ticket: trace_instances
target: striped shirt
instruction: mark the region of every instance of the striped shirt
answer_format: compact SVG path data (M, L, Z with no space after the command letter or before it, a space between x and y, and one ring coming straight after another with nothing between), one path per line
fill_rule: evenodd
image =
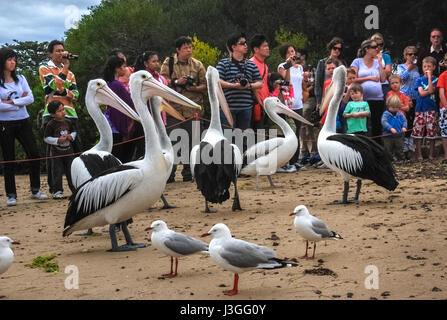
M251 83L259 82L262 81L258 68L252 61L245 59L239 62L239 61L232 59L227 58L220 60L216 68L219 72L220 79L230 83L235 83L238 77L243 76ZM249 88L245 90L235 89L224 89L224 95L231 110L243 110L252 108L254 104L254 100L253 91Z
M49 117L50 115L47 109L48 103L54 100L57 100L63 103L66 113L66 118L78 118L72 102L79 97L79 93L74 74L70 71L66 74L62 73L62 69L56 66L53 61L50 60L47 64L44 64L39 67L39 74L45 95L45 104L46 106L44 112L43 117Z

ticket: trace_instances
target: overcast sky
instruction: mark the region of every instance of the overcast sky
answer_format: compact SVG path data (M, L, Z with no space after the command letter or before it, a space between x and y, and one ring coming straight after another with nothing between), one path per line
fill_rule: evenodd
M63 39L65 31L73 26L74 21L79 20L82 15L89 13L88 8L92 6L96 6L100 4L101 0L0 0L0 45L7 43L12 43L13 38L22 41L50 41L54 39Z

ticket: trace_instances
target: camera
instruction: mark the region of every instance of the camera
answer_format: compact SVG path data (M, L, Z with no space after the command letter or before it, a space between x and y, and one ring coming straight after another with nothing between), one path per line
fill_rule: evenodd
M301 60L301 56L296 55L291 58L296 62L299 62Z
M289 86L289 82L286 81L282 79L279 79L275 81L275 83L281 86Z
M192 86L193 84L194 86L194 77L193 77L189 75L187 76L186 77L186 85Z
M239 82L242 87L245 87L248 83L248 79L244 76L246 75L241 74L238 74L235 79L238 83Z
M69 54L62 57L65 59L74 60L79 58L79 55L74 54L70 53L67 53Z

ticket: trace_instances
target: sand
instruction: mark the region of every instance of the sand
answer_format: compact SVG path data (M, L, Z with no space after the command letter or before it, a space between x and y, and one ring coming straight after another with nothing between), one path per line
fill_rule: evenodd
M231 200L213 207L219 211L214 214L203 214L204 201L193 182L177 182L166 185L165 196L176 209L160 210L162 203L158 202L150 209L135 216L130 230L135 242L149 243L148 247L133 252L109 253L110 241L106 226L95 228L98 235L87 237L72 235L67 238L61 237L68 200L54 200L38 201L30 199L28 176L17 176L19 201L16 207L7 207L4 194L0 206L0 235L6 235L22 244L14 246L15 260L11 268L0 276L0 293L5 299L111 299L222 300L245 299L273 300L320 299L447 299L447 169L438 160L433 162L397 164L399 187L392 193L368 181L364 181L360 202L356 204L335 206L328 203L341 198L343 184L339 176L327 169L310 168L294 173L276 174L272 180L282 188L269 189L267 179L261 179L262 191L255 191L253 178L239 179L242 212L231 212ZM164 220L171 229L196 237L206 232L216 223L222 222L228 225L234 237L273 248L280 258L296 259L300 266L269 271L255 270L240 274L239 295L228 297L221 292L232 288L233 274L218 267L208 255L195 255L180 259L178 278L164 279L160 275L169 272L170 260L150 245L150 233L143 230L158 218ZM305 242L296 234L290 214L298 204L305 204L311 213L324 221L332 229L342 236L343 240L318 242L315 260L300 259L305 250ZM55 253L60 272L47 274L43 270L26 267L34 258ZM70 288L75 282L70 281L74 269L79 271L79 289ZM42 175L42 190L47 192L46 176ZM351 181L351 193L355 188L355 182ZM377 274L376 282L369 281ZM178 169L177 181L181 179ZM123 235L119 239L123 244Z

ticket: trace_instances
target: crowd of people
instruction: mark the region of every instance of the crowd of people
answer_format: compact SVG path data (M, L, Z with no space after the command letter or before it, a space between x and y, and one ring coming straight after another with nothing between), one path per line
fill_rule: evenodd
M344 40L336 36L327 44L328 56L318 61L316 70L307 64L306 53L287 42L278 48L283 61L271 72L266 62L270 54L269 41L263 34L256 34L249 40L244 33L233 34L226 42L228 55L217 63L220 81L234 120L234 129L269 129L274 125L263 112L263 100L268 97L278 97L287 107L312 122L323 125L328 108L323 103L325 95L331 85L334 69L341 65L347 66L347 80L344 95L337 115L337 132L368 135L384 146L395 160L409 159L414 151L418 160L423 161L422 142L425 137L429 142L428 160L433 159L435 137L442 136L444 155L443 163L447 163L447 100L445 90L447 86L447 49L443 43L442 31L434 28L430 34L431 47L418 51L415 46L407 46L403 52L403 63L393 68L390 53L385 49L384 37L378 33L361 43L356 59L349 64L343 54ZM79 133L79 123L74 101L80 97L75 76L70 70L70 58L61 41L50 41L47 49L49 60L40 66L39 75L45 95L45 103L43 116L44 140L47 144L46 153L49 191L54 199L64 199L62 176L66 175L71 192L70 166L74 153L82 150L82 137ZM207 89L204 64L193 57L192 39L182 36L175 41L175 53L164 60L161 66L157 52L147 51L140 54L132 66L119 48L112 51L103 69L103 78L111 89L129 106L134 107L129 90L129 78L133 72L145 69L156 79L202 106ZM11 48L0 48L0 144L3 151L5 188L8 206L16 205L17 199L15 180L15 139L21 144L29 159L40 159L26 106L35 101L26 79L16 72L17 55ZM107 107L105 115L112 129L114 146L112 153L124 163L143 156L144 150L143 140L134 140L144 134L141 125L111 107ZM319 160L317 146L318 126L311 127L295 120L288 120L299 141L296 153L285 166L279 168L278 172L292 172L305 169L308 162L322 169L326 166ZM30 161L30 186L32 198L41 200L49 197L40 190L40 161ZM192 150L192 121L183 122L163 112L163 118L169 134L173 128L182 128L188 132ZM179 105L173 104L177 111L189 121L203 116ZM185 160L181 174L184 182L192 179L189 164ZM175 164L168 182L175 182L176 165ZM221 114L222 126L229 125ZM254 55L248 59L249 48ZM59 159L51 156L68 155Z

